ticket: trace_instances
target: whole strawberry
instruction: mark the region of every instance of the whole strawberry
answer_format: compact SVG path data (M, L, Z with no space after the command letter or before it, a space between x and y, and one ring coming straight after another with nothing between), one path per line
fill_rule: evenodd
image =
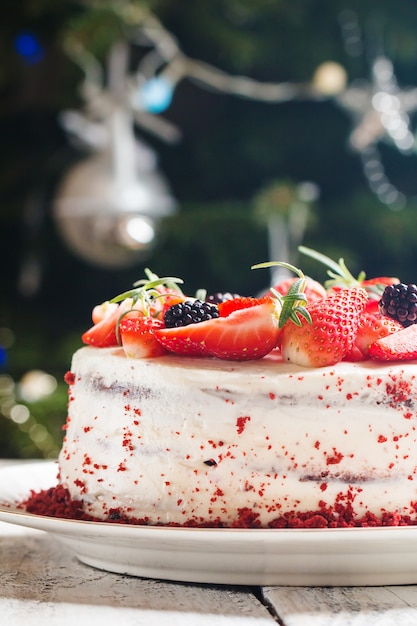
M306 309L311 317L311 322L303 316L296 325L291 319L283 327L281 337L281 349L284 359L293 363L306 367L322 367L334 364L342 360L351 349L354 343L361 313L364 309L368 299L366 291L359 286L346 289L341 289L327 298L313 302Z

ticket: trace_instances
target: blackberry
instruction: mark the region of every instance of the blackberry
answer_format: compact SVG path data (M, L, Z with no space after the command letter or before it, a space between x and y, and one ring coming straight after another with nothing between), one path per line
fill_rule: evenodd
M400 322L405 327L409 326L417 322L417 288L416 284L411 284L397 283L399 284L390 285L386 287L379 302L379 307L382 314L390 317Z
M205 321L219 317L219 310L216 304L213 304L196 299L195 301L189 300L172 306L164 313L164 323L167 328L181 327L200 322Z
M229 292L221 293L223 292L217 292L206 297L206 302L208 302L214 304L219 304L226 301L236 299L234 298L238 298L241 296L238 294L233 294Z

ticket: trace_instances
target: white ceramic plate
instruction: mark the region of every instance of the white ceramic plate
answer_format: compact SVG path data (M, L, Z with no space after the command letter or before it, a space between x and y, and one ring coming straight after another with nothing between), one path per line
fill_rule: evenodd
M67 520L29 514L17 507L17 503L35 491L56 485L57 465L51 461L0 467L0 520L48 532L55 536L84 563L103 570L143 577L187 582L238 585L383 585L417 584L417 527L332 529L267 529L263 530L231 529L193 529L135 526Z

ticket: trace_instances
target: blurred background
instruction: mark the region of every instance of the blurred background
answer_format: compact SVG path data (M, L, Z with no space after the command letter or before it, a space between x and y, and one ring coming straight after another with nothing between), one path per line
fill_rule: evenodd
M364 269L368 276L393 275L414 283L417 275L417 152L417 11L415 0L298 0L133 0L127 1L3 0L0 36L0 456L53 458L59 450L66 413L66 385L62 382L73 352L81 345L80 334L90 325L93 306L130 288L149 266L156 274L182 277L188 294L200 288L254 295L277 277L250 269L252 264L270 259L292 261L318 280L324 278L324 270L296 253L299 242L337 258L343 257L354 274Z

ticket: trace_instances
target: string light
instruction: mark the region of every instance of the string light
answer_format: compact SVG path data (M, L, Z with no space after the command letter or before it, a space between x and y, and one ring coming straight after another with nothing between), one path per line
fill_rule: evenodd
M4 327L0 327L0 368L4 367L7 363L8 359L8 352L9 348L13 345L15 339L14 334L11 329Z
M381 202L387 205L393 210L401 210L407 205L407 197L401 192L391 183L386 174L381 158L380 153L374 145L370 145L366 149L361 151L361 156L364 172L370 188L373 193L375 193Z
M14 46L16 51L25 63L31 65L39 63L44 57L45 52L38 39L34 33L28 31L24 31L17 34L14 40Z
M410 127L410 119L409 114L417 110L417 88L401 90L398 86L390 60L380 55L374 61L372 65L372 81L353 84L344 90L336 96L336 101L351 114L355 121L355 125L350 137L350 143L355 150L362 152L372 145L383 139L390 139L399 151L405 154L412 152L414 148L414 137Z
M347 81L347 75L345 69L340 64L328 61L322 64L317 68L313 76L313 84L318 92L324 95L330 96L334 96L343 92L346 87Z
M22 396L22 392L26 383L30 381L31 390L29 403L46 397L54 393L56 385L55 379L43 372L34 372L28 372L19 384L15 383L11 376L4 374L0 375L0 419L10 420L23 434L26 438L26 445L21 451L23 455L32 456L36 451L46 458L56 458L60 447L60 442L55 440L53 436L43 424L39 423L27 405L19 400L27 401Z

